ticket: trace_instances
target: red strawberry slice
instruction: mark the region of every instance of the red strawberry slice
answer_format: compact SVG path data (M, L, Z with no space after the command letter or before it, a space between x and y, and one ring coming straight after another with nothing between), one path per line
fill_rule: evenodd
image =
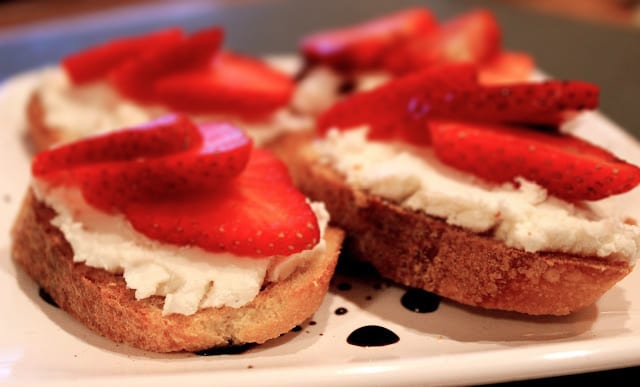
M479 66L479 82L483 84L509 84L530 81L535 69L535 64L533 59L529 54L518 52L512 52L506 51L499 54Z
M184 118L167 118L140 128L84 140L39 154L33 163L34 175L45 179L55 185L79 185L87 202L107 212L121 211L133 202L149 200L154 197L171 197L186 192L220 186L222 181L238 174L244 169L251 150L251 141L241 130L226 124L209 124L196 127ZM118 146L126 142L127 137L131 139L131 144L126 144L121 151ZM150 143L137 146L145 139L152 139ZM98 157L92 157L91 151L98 151Z
M318 32L307 37L301 42L301 51L310 64L319 63L328 65L338 70L349 71L374 68L380 65L386 53L398 44L416 36L429 33L436 28L436 22L431 12L422 8L415 8L401 11L391 14L360 24L349 27Z
M223 31L219 28L215 27L200 31L179 41L163 47L147 47L136 59L125 62L110 74L110 79L115 88L125 96L142 103L157 102L154 92L154 83L159 79L168 75L186 71L190 71L206 67L219 48L223 38Z
M547 189L549 194L571 201L584 200L597 200L629 191L640 183L640 168L619 159L607 151L576 137L552 132L543 132L528 130L520 127L436 121L430 124L432 143L435 153L440 160L456 168L473 174L489 181L500 183L513 181L518 176L537 183Z
M371 91L356 93L338 102L318 117L317 127L320 133L324 134L329 128L348 129L362 125L369 125L369 138L381 139L403 138L415 143L428 143L427 119L432 114L438 103L447 103L441 98L431 106L427 106L426 101L420 97L431 92L441 92L446 91L450 93L460 88L475 87L477 74L474 65L456 65L436 66L393 80L382 86Z
M140 157L154 157L184 151L200 146L202 142L202 135L196 126L187 118L181 115L168 115L145 124L86 138L82 141L62 145L50 151L40 153L35 156L32 165L32 173L37 177L45 177L52 173L86 165L114 161L125 161Z
M220 52L208 66L194 71L180 73L167 76L160 79L155 83L154 92L159 100L173 109L193 113L236 114L250 119L263 117L289 102L294 89L293 80L285 74L273 69L260 60L230 52Z
M503 85L478 85L467 90L462 88L457 91L460 93L450 98L450 103L438 106L436 115L448 118L500 123L515 123L533 125L545 125L556 126L577 111L597 108L599 103L599 86L587 82L577 81L569 81L549 80L535 83L531 82ZM441 94L436 93L436 99L443 98Z
M118 39L112 40L108 42L68 56L61 61L63 67L74 84L84 84L104 77L111 71L122 63L138 56L142 51L152 47L158 48L172 45L183 39L182 30L175 28L155 32L142 36Z
M228 252L242 256L259 257L278 255L288 255L314 246L319 240L319 230L315 215L301 193L294 187L284 164L265 150L254 149L247 166L242 174L213 190L191 192L184 195L181 200L161 199L136 202L127 207L126 214L136 230L152 238L180 245L196 245L213 252Z
M484 63L499 53L501 45L501 33L500 28L493 14L486 10L480 9L465 13L442 24L434 33L421 36L414 39L407 40L405 44L394 49L393 54L386 56L384 67L398 74L402 74L431 66L435 64L464 62L478 64Z
M557 125L565 119L568 114L579 110L596 108L598 104L599 89L596 85L577 81L552 81L494 86L481 85L473 80L473 67L460 65L427 69L392 81L380 88L352 95L335 104L318 118L318 130L323 133L330 128L348 129L357 125L368 124L372 138L410 138L418 136L420 143L428 142L428 134L422 134L429 120L440 118L498 123L517 123L535 125Z

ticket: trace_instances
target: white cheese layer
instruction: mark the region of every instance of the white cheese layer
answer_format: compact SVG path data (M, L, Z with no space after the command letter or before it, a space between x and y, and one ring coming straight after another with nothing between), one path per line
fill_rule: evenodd
M106 132L116 129L138 125L168 113L168 109L160 105L142 105L121 96L105 81L98 81L83 85L73 85L61 66L47 67L40 74L36 89L41 99L44 113L44 121L46 125L59 131L63 142L71 141L89 135ZM318 67L313 69L297 84L289 106L276 110L271 116L259 121L247 121L230 115L198 115L191 118L198 122L213 121L223 121L231 123L245 130L258 147L283 134L313 129L316 115L321 112L342 97L337 91L344 80L342 76L328 68ZM275 69L291 76L298 72L302 64L298 57L291 55L265 57L265 62ZM386 82L389 78L389 74L379 73L365 73L353 80L357 90L366 90L374 88Z
M211 253L197 247L177 246L152 240L134 230L128 221L122 215L111 215L98 211L86 203L78 189L60 188L49 189L37 180L33 185L36 196L58 213L50 222L62 232L74 251L74 262L81 262L89 266L115 273L122 273L128 288L134 289L136 299L143 299L154 295L165 296L163 315L175 313L189 315L203 308L227 306L236 308L245 305L254 299L265 282L275 282L284 280L298 268L303 267L313 259L321 259L326 247L323 239L312 249L293 254L285 259L274 257L260 259L236 256L228 253ZM317 217L322 236L330 218L322 203L313 202L311 206Z
M563 252L588 256L629 259L633 264L640 253L640 227L626 223L623 218L606 214L595 205L587 203L580 207L547 195L545 189L533 183L520 179L518 188L511 184L499 186L487 184L468 174L462 173L439 162L431 150L398 143L387 143L371 141L366 138L367 127L344 131L331 130L324 140L315 143L323 162L343 174L349 184L432 216L445 219L447 223L465 228L478 233L493 230L495 237L509 246L531 252L546 251Z
M142 105L121 96L106 82L98 81L78 86L72 84L64 71L59 67L50 67L42 71L37 89L43 108L44 115L43 119L47 127L60 131L62 142L71 141L85 136L137 125L169 113L168 109L160 105ZM310 130L313 126L314 122L311 116L295 113L288 107L282 107L262 121L247 121L235 116L225 115L195 115L191 117L197 122L222 121L231 123L246 131L258 146L273 140L283 133ZM297 99L306 99L304 95Z

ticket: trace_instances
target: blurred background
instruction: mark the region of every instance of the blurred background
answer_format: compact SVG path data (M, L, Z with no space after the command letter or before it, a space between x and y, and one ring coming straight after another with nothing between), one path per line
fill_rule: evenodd
M0 0L0 82L18 73L56 62L67 54L111 38L142 33L165 26L181 26L188 32L216 24L226 29L225 47L254 55L295 51L301 37L319 29L348 25L404 7L420 5L430 8L438 18L446 19L471 8L483 7L492 10L502 28L504 48L529 52L535 59L538 67L555 78L584 80L598 84L601 90L601 111L640 140L640 117L637 104L640 82L640 0L297 0L65 0Z
M515 6L531 9L536 11L554 14L597 23L605 23L640 28L640 1L636 0L494 0L498 3L509 3ZM153 3L168 2L173 0L22 0L0 0L0 29L18 25L32 23L68 16L78 15L83 13L110 9L130 5L134 3ZM215 0L216 3L260 2L260 0Z

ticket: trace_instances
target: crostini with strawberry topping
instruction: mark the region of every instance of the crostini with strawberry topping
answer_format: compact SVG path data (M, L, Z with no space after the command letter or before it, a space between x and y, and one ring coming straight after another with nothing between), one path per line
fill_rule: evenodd
M285 165L267 150L254 148L251 140L244 132L230 124L217 122L197 123L182 115L168 115L142 125L92 136L37 153L32 162L33 182L12 229L12 254L15 260L52 298L65 311L94 331L113 340L154 352L196 351L216 347L264 342L282 335L311 316L320 305L328 288L342 243L343 232L328 226L329 217L322 203L309 201L294 185Z
M398 77L373 90L354 93L335 103L318 116L316 136L293 138L280 148L298 185L309 197L325 202L335 224L347 232L346 255L370 263L384 277L405 286L423 289L466 305L537 315L568 315L595 303L603 294L630 273L640 252L640 228L609 200L637 189L640 179L640 168L569 132L572 118L598 108L599 88L589 82L552 80L487 85L479 81L479 71L473 66L457 64L435 66Z

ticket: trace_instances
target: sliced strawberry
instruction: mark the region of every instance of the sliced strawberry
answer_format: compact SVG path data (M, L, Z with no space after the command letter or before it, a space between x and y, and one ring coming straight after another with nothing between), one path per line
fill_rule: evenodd
M221 181L238 174L244 169L251 150L251 141L241 130L226 124L210 124L194 127L185 119L163 119L158 124L146 125L140 128L79 141L74 144L51 150L37 155L33 165L35 177L41 177L55 185L65 184L79 185L86 200L96 207L108 212L121 211L132 202L149 200L153 197L170 197L189 191L206 189L220 185ZM129 137L132 141L119 150ZM149 139L153 141L144 145L144 139ZM97 151L97 157L92 156L91 151Z
M308 62L326 64L338 70L347 71L367 69L378 67L386 53L401 42L420 35L429 33L436 28L436 22L431 12L423 8L413 8L391 14L360 24L349 27L318 32L307 37L301 42L301 50Z
M192 124L185 118L171 117L137 128L79 141L75 144L46 151L36 156L33 169L39 172L35 175L54 185L71 185L78 186L87 202L108 213L123 213L135 229L155 240L181 245L194 245L213 252L226 252L253 257L288 255L312 247L318 242L320 235L317 220L305 197L295 188L284 164L268 152L260 150L251 151L251 140L239 129L225 123L209 123L190 128L184 128ZM197 142L194 138L193 128L199 137Z
M530 81L535 69L534 59L526 53L505 51L500 53L484 63L479 68L479 82L483 84L508 84Z
M168 115L142 125L85 138L83 141L66 144L51 150L37 154L34 158L32 165L32 174L37 177L45 177L50 174L90 164L114 161L125 161L140 157L154 157L188 150L202 145L202 135L196 126L187 118L181 115Z
M563 122L566 117L576 111L597 108L599 103L599 89L597 85L580 81L568 81L550 80L541 82L528 82L516 84L502 85L477 86L468 90L460 90L461 94L452 97L450 103L439 106L435 115L448 118L500 123L514 123L534 125L545 125L556 126Z
M126 214L136 230L152 238L180 245L197 245L209 251L224 252L253 257L288 255L314 246L319 241L319 230L315 215L301 193L294 187L284 164L265 150L254 149L244 173L213 190L194 192L183 195L182 200L161 199L136 202L127 207Z
M357 125L368 124L372 138L408 138L419 136L421 144L428 140L428 134L420 134L428 124L428 120L440 118L498 123L516 123L534 125L558 125L569 113L585 109L595 109L598 105L599 88L595 85L577 81L552 81L494 86L481 85L473 80L473 67L469 65L449 66L433 68L395 79L384 86L368 92L357 93L335 104L318 118L318 130L323 133L330 128L348 129Z
M159 100L173 109L193 113L235 114L248 118L259 118L288 103L294 89L293 80L288 76L273 69L263 62L253 58L230 52L220 52L208 66L195 71L179 73L164 77L155 83L154 92Z
M154 84L157 80L170 74L195 70L205 67L214 56L221 44L224 35L220 28L214 27L196 33L172 44L161 47L149 47L136 58L123 64L110 74L110 80L117 90L125 96L142 103L157 102L154 92Z
M408 40L394 50L392 55L386 55L384 67L398 74L414 71L437 64L448 63L469 63L480 64L486 62L499 53L501 45L501 33L500 28L493 14L486 10L480 9L465 13L444 23L433 33Z
M570 201L581 200L596 200L629 191L640 183L640 168L619 159L607 151L576 137L552 132L542 132L529 130L519 127L436 121L430 124L432 143L435 153L440 160L456 168L473 174L489 181L500 183L513 181L519 176L539 184L547 189L550 194Z
M108 42L68 56L62 60L62 65L71 80L75 84L82 84L105 77L110 71L126 61L136 57L143 51L151 47L158 48L169 46L183 39L183 35L180 29L174 28L155 32L146 35L112 40Z
M437 92L441 94L445 91L451 93L460 88L476 87L476 71L474 65L456 65L436 66L393 80L378 88L367 92L356 93L338 102L318 117L317 127L320 133L324 134L329 128L348 129L362 125L369 125L369 137L376 139L404 138L416 143L428 143L427 119L431 116L438 104L448 103L441 98L434 102L433 106L428 106L423 96L429 96L431 92Z

